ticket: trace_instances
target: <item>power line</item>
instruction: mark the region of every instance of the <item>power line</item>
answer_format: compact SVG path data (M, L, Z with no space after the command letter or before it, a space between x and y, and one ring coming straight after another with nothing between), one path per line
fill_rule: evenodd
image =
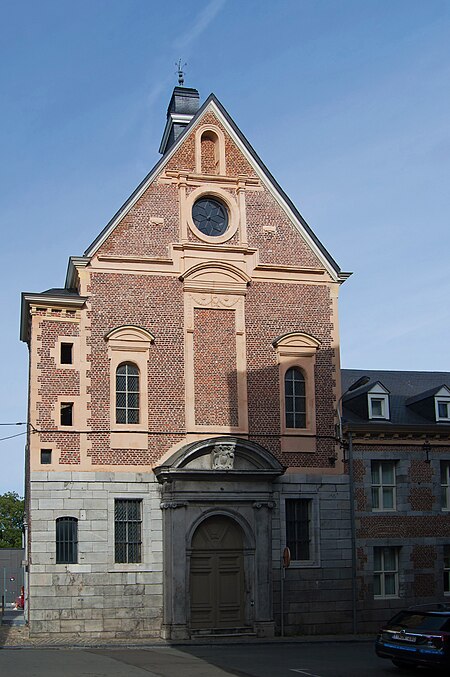
M23 422L7 423L1 423L0 421L0 426L14 426L23 425L27 425L27 422Z
M0 441L3 441L27 434L27 431L23 431L23 432L12 435L6 437L0 438Z
M130 432L140 434L154 436L173 435L178 436L182 436L198 434L198 431L184 430L172 430L168 431L158 430L138 430L116 429L93 429L89 430L65 429L40 429L36 428L30 423L31 433L46 434L60 434L64 435L71 434L87 435L102 434L129 434ZM208 435L232 437L246 436L278 439L284 437L292 437L283 433L263 433L251 431L236 433L223 433L221 434L213 430L208 431L202 431L202 435ZM303 437L340 441L335 435L320 435L309 433L300 435Z

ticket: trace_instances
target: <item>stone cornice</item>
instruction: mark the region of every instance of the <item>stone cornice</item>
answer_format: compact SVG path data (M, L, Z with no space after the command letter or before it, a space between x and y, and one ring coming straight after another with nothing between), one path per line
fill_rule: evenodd
M87 297L75 296L63 296L41 293L34 294L30 293L22 293L21 314L20 339L27 343L29 339L29 320L32 308L37 307L45 309L47 308L70 309L81 309L86 302ZM66 320L66 318L51 318L53 319Z

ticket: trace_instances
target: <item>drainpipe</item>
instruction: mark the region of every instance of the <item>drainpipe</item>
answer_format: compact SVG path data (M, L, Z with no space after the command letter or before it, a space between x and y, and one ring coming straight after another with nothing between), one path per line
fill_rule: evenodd
M357 573L356 546L356 531L355 516L354 493L353 451L352 437L352 433L348 432L348 458L349 480L350 510L351 544L351 563L352 585L351 591L352 593L352 630L353 634L357 634L357 581L356 577Z

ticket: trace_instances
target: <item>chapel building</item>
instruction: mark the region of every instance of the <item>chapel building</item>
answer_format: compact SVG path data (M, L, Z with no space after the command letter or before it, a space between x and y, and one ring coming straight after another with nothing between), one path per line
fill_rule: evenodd
M338 291L346 278L213 93L200 105L196 89L175 87L160 148L161 159L82 256L70 258L65 287L23 294L21 339L29 345L29 437L26 461L27 505L27 558L26 611L31 633L87 633L100 638L160 636L171 639L194 637L199 634L244 634L270 637L279 632L303 634L352 632L352 560L348 480L336 429L340 390Z

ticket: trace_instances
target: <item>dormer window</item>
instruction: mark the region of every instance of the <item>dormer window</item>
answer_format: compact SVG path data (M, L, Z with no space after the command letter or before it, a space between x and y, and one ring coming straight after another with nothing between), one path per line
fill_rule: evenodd
M436 406L436 421L450 421L450 398L436 398L435 402Z
M387 396L377 396L369 395L369 417L372 419L377 418L384 419L388 418L387 413L388 405L388 401Z
M427 419L434 422L450 423L450 388L444 384L421 393L410 398L406 401L406 405L410 407L414 412Z
M369 419L376 419L385 420L390 418L389 407L389 395L386 389L378 382L368 393L368 409Z

